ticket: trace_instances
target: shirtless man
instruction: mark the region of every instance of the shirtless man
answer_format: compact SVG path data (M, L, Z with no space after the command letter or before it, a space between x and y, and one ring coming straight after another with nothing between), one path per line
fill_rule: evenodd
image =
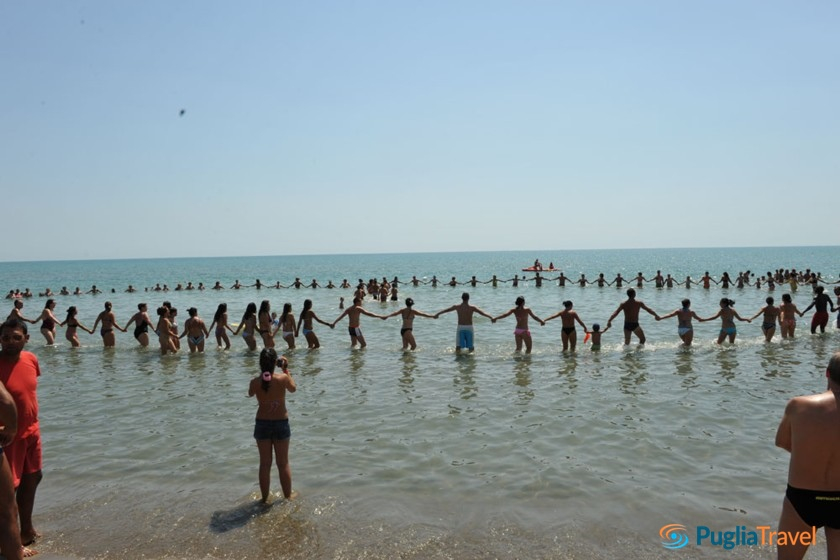
M820 394L795 397L788 402L776 434L775 445L790 452L788 484L778 527L779 532L811 532L813 527L825 527L828 557L835 557L840 546L840 431L836 430L840 422L840 351L830 358L826 372L828 380L827 390ZM778 547L778 558L783 560L802 559L810 543L804 544L800 542Z
M644 333L639 324L639 310L643 309L656 318L660 317L642 302L635 299L636 292L633 288L629 288L626 293L628 298L625 302L622 302L608 320L607 328L610 328L611 322L619 313L623 312L625 321L624 326L624 331L625 345L630 344L631 333L636 335L639 339L639 344L644 344L646 340Z
M830 296L824 293L824 286L816 286L815 290L815 296L811 304L802 311L802 316L813 307L817 308L811 322L811 334L815 333L818 326L821 333L824 333L829 320L828 308L830 307L832 313L836 311L831 300Z
M474 339L473 318L474 312L489 319L495 324L496 319L479 308L469 304L469 293L464 292L462 295L462 303L450 307L441 311L434 315L435 320L441 315L453 311L457 311L458 323L456 334L456 352L460 352L461 348L468 348L470 352L474 351Z
M344 312L330 325L332 329L344 316L348 316L349 323L349 327L348 331L351 338L351 348L355 348L356 344L360 344L360 348L366 348L366 342L360 328L360 316L363 314L372 317L382 319L386 319L386 317L369 312L362 307L362 300L357 297L353 299L353 305L344 310Z

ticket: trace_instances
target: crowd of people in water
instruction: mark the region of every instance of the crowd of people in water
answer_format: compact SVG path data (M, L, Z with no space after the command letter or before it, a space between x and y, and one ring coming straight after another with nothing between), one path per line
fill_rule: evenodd
M563 350L575 350L577 342L576 324L582 327L587 342L591 339L593 351L600 348L601 337L619 314L623 315L624 344L629 344L634 335L644 345L646 337L639 323L639 314L643 309L657 320L677 318L677 334L685 345L692 345L693 322L722 321L717 343L734 342L737 334L736 321L750 322L761 317L763 333L768 343L778 331L784 339L795 335L797 317L815 308L810 332L825 331L830 313L840 310L840 286L835 286L836 306L822 284L840 284L824 280L818 272L779 269L757 278L749 271L738 273L734 280L725 271L718 280L705 273L697 282L687 278L684 283L676 284L670 274L663 276L659 270L651 279L640 273L629 281L618 274L614 280L606 281L602 272L596 280L588 281L583 273L573 284L623 287L625 283L634 286L627 290L627 300L620 304L602 329L598 323L587 326L575 310L571 300L563 301L563 309L543 320L526 307L524 297L517 298L515 306L497 317L469 304L469 293L464 293L462 303L432 314L415 310L412 298L405 299L405 307L387 315L380 315L363 308L365 299L398 301L399 285L439 284L435 276L428 280L373 279L356 283L351 305L344 309L344 297L340 298L341 314L333 321L324 320L314 312L312 300L306 299L297 318L287 302L279 315L272 310L268 299L248 304L238 323L229 321L226 303L219 304L208 326L195 307L188 308L182 331L178 323L178 310L166 301L151 314L146 303L138 303L136 312L121 327L108 301L89 328L80 321L76 307L70 305L63 320L56 315L57 300L49 289L38 295L48 298L38 317L27 318L22 311L26 295L11 289L7 298L14 301L8 318L16 318L32 324L40 323L40 331L49 346L55 343L58 327L65 328L65 337L73 347L81 346L79 331L95 334L97 327L105 347L116 346L116 331L127 332L130 328L139 345L146 347L156 338L162 354L178 352L185 338L190 352L203 352L207 340L214 337L219 348L230 349L232 337L241 336L250 351L260 346L273 349L278 335L289 348L294 348L302 331L308 348L315 349L321 345L313 327L316 323L333 328L346 316L352 347L367 345L360 326L361 315L382 319L400 316L403 348L413 350L417 346L413 334L413 322L416 317L437 318L444 313L457 312L458 321L456 350L473 349L473 315L479 314L495 322L513 314L516 321L514 336L517 351L531 352L532 341L528 323L530 318L542 324L560 318ZM742 317L734 308L734 301L727 297L721 298L719 311L707 318L695 313L688 298L683 299L680 308L661 315L636 298L636 290L647 283L662 288L699 285L706 290L717 284L722 288L764 287L770 292L779 284L790 290L783 294L779 306L771 295L766 298L766 305L750 317ZM453 278L445 284L449 286L508 283L535 282L537 286L548 279L537 272L535 276L501 280L495 276L481 282L474 277L464 283ZM321 288L316 279L306 285L298 278L289 285L242 284L237 280L229 289L261 288ZM814 301L801 311L790 296L801 285L811 286ZM178 283L174 291L204 289L202 282L194 287L190 281L185 287ZM147 292L167 292L166 284L143 289ZM74 294L98 294L103 293L94 286L84 293L78 287ZM562 273L555 279L563 286L572 283ZM345 278L337 288L351 289L350 283ZM218 281L209 289L226 290ZM72 293L63 287L58 295ZM330 280L326 288L336 288ZM126 292L138 291L129 286Z
M635 276L626 278L619 273L609 281L602 272L592 280L582 273L579 278L572 278L560 270L557 277L543 276L540 272L554 272L556 269L539 269L531 276L516 274L510 279L500 279L495 274L487 280L480 280L473 276L467 280L458 280L454 275L447 281L438 279L435 275L427 279L419 279L415 276L405 282L395 276L392 280L372 278L365 283L361 278L353 285L345 278L337 286L331 279L324 286L314 279L307 283L298 278L284 286L280 281L267 284L258 279L252 284L243 284L238 279L230 286L226 287L218 280L208 288L201 282L177 283L172 289L165 283L143 288L142 292L170 292L239 289L299 289L303 288L348 289L363 286L366 293L375 299L398 301L399 285L418 287L422 285L455 287L460 286L474 287L489 284L493 287L508 283L513 287L530 283L541 288L543 284L557 282L558 286L589 286L622 288L626 285L641 288L650 283L657 288L665 288L701 286L707 290L714 284L724 289L753 287L773 291L778 285L796 293L800 285L809 285L813 288L821 284L840 284L840 280L832 282L823 279L822 273L809 270L779 269L758 275L750 271L738 272L733 279L727 271L715 279L707 270L698 280L688 276L683 280L675 278L669 273L664 275L659 269L654 276L647 278L641 271ZM104 292L93 284L89 290L83 290L78 286L71 292L65 285L56 293L49 288L36 294L40 297L99 294ZM31 298L35 296L30 288L9 290L5 299ZM132 284L122 291L126 293L136 293L141 291ZM109 293L117 293L116 288L111 288Z

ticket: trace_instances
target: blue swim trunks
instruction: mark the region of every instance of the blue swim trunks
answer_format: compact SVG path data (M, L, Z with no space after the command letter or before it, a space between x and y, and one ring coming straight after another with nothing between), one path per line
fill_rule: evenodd
M456 333L456 348L467 348L471 351L474 350L474 330L472 325L458 325Z
M290 438L291 433L288 419L272 420L255 419L254 438L257 440L264 440L281 441Z

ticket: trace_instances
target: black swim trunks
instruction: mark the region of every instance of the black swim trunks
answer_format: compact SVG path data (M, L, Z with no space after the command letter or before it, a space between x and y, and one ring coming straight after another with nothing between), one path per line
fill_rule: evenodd
M288 419L272 420L255 419L254 436L255 440L263 440L282 441L290 438L291 433Z
M824 491L800 489L787 485L786 496L800 517L807 525L819 528L826 526L833 529L840 529L840 491Z
M625 322L624 325L624 330L629 331L634 331L639 327L639 323L637 322Z

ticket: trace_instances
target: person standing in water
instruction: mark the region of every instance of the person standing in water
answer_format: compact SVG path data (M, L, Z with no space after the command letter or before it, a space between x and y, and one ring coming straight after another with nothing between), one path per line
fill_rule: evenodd
M413 309L414 302L412 298L407 298L404 303L407 306L384 317L388 318L401 315L402 319L402 326L400 332L403 345L403 350L411 349L416 351L417 345L413 333L413 321L416 316L435 319L435 316Z
M213 332L216 338L218 347L221 349L223 341L225 345L225 350L229 350L231 345L230 340L227 334L227 331L233 332L227 321L227 303L221 303L218 306L211 324L208 330Z
M252 379L249 385L248 397L256 397L258 404L253 435L257 444L259 455L259 473L258 477L262 503L268 503L272 462L276 460L282 492L286 499L292 499L292 485L291 470L288 456L291 433L289 425L289 417L285 400L286 392L296 392L296 384L288 368L288 362L285 357L278 357L274 348L265 348L261 351L259 360L262 373ZM278 365L281 371L276 373Z
M366 342L360 328L360 316L365 315L376 318L383 319L386 318L368 311L362 307L362 301L359 297L355 297L351 306L345 309L331 325L332 329L344 316L348 316L349 326L348 330L351 340L351 348L355 348L358 343L362 349L366 347Z
M644 333L639 323L639 312L642 309L655 317L659 317L656 313L648 307L642 302L635 299L636 295L635 289L629 288L626 292L627 296L627 300L621 303L615 311L610 317L607 324L607 328L610 328L611 322L618 314L623 312L625 321L624 324L624 333L625 345L629 345L632 333L637 336L640 344L644 344L646 340Z
M83 325L76 319L77 311L76 306L70 306L67 311L66 320L59 325L65 328L65 338L71 343L72 347L77 348L81 346L76 329L80 328L90 334L94 333L93 329L89 329Z
M465 292L462 295L462 303L450 307L438 312L433 316L436 318L443 314L453 311L457 311L458 320L458 324L456 332L456 353L460 352L461 348L467 348L470 352L474 352L474 338L473 317L475 313L483 316L495 323L496 319L479 308L469 304L469 293Z
M115 337L114 328L126 333L126 329L122 328L116 323L115 316L112 310L112 305L110 301L104 303L104 310L98 315L92 328L93 332L101 322L100 334L102 338L104 347L110 348L115 346Z
M770 342L775 332L776 324L779 320L780 316L780 309L774 305L774 297L766 297L766 306L759 310L750 320L751 321L763 314L762 331L765 336L766 342Z
M56 325L60 324L60 322L53 313L56 303L54 299L50 298L46 302L41 314L33 320L33 324L42 321L40 331L46 341L47 345L54 345L56 334Z
M141 303L137 305L138 311L133 315L125 326L126 330L134 323L135 324L134 335L135 339L139 342L141 346L145 348L149 345L149 327L153 326L150 318L148 314L148 308L146 303Z
M313 303L311 299L306 299L303 305L303 309L299 316L299 320L295 329L295 336L298 336L301 329L307 342L309 349L316 349L320 347L320 342L313 329L313 321L316 321L326 326L333 328L331 324L319 318L312 309Z
M657 321L666 319L677 316L678 320L678 335L683 342L684 346L691 346L693 339L693 331L692 318L701 321L701 319L694 311L690 309L691 301L687 298L681 301L683 307L661 317L657 317Z
M189 318L184 322L184 331L179 338L187 337L190 353L200 352L204 352L205 340L209 336L209 332L203 320L198 315L198 310L194 307L190 307L188 311Z
M750 320L742 318L733 308L735 301L727 298L720 299L720 309L717 314L708 318L698 320L702 322L713 320L720 317L722 322L720 332L717 340L717 344L721 344L728 337L730 344L735 343L736 333L736 328L734 320L737 319L740 321L750 322Z
M577 321L583 328L586 333L587 327L573 308L573 302L569 300L563 302L564 309L548 318L544 321L547 322L556 318L560 317L562 322L561 339L564 352L568 350L575 351L576 345L576 333L575 322Z

